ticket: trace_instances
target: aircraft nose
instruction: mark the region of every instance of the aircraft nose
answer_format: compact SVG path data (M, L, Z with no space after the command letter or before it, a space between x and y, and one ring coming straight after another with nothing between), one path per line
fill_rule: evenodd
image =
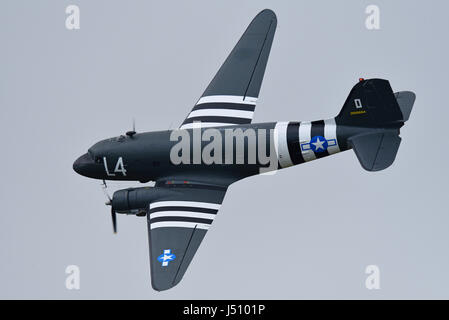
M91 158L88 153L86 153L78 158L73 164L73 167L74 171L81 175L85 176L87 174L90 167L93 163L92 159Z

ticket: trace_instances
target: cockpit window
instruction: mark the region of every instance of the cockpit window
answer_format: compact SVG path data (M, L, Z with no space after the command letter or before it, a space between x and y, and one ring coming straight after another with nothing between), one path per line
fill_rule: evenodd
M120 135L120 136L108 139L110 140L108 141L115 142L121 142L125 141L126 137L124 135Z

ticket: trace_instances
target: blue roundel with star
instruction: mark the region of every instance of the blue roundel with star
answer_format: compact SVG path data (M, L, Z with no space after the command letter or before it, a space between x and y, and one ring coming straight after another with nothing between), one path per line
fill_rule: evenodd
M157 257L157 259L160 263L161 262L162 267L166 267L168 266L170 261L173 261L176 257L176 255L172 253L171 249L165 249L162 254Z
M314 136L310 141L310 147L314 152L318 153L326 151L328 147L328 143L326 139L324 137L320 136Z

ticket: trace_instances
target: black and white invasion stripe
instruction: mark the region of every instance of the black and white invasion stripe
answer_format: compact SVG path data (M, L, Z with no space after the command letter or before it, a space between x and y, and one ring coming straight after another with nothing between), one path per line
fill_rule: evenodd
M309 121L297 122L277 122L275 128L275 146L278 158L279 166L283 168L306 162L332 154L336 153L340 151L337 135L337 128L334 117L333 119L322 120L310 122ZM318 136L326 139L327 145L326 151L318 152L314 152L310 146L312 138Z
M151 229L166 227L177 227L202 229L207 230L212 223L220 207L220 204L192 201L160 201L151 203L149 209L149 220Z
M257 100L255 97L250 97L227 95L215 95L209 96L201 97L183 123L179 129L187 129L197 127L210 127L244 124L249 124L252 120Z
M327 149L328 153L330 154L334 154L340 152L340 145L338 141L339 138L337 134L337 124L336 126L335 118L332 118L324 120L324 137L329 140L335 139L335 144L333 145L329 145Z
M313 121L311 124L311 137L320 136L324 137L324 120L319 120L317 121ZM329 154L326 147L326 150L323 151L318 153L319 152L314 152L316 158L322 158L329 155Z

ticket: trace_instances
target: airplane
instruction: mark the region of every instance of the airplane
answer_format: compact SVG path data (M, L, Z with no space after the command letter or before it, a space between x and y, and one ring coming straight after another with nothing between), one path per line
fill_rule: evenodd
M178 129L153 132L136 133L135 128L125 134L98 142L74 162L73 169L82 176L102 180L106 188L106 180L134 181L144 183L152 181L155 185L117 190L106 204L110 206L114 233L117 229L116 213L147 217L150 255L151 281L152 287L158 291L170 289L180 282L203 239L219 210L229 186L236 181L259 174L293 166L348 150L353 149L362 167L368 171L384 170L394 162L401 140L400 129L409 118L416 96L412 91L393 92L388 80L380 79L360 79L351 90L338 115L332 118L317 121L252 123L254 113L277 24L277 18L273 11L267 9L260 12L252 21L215 76Z

